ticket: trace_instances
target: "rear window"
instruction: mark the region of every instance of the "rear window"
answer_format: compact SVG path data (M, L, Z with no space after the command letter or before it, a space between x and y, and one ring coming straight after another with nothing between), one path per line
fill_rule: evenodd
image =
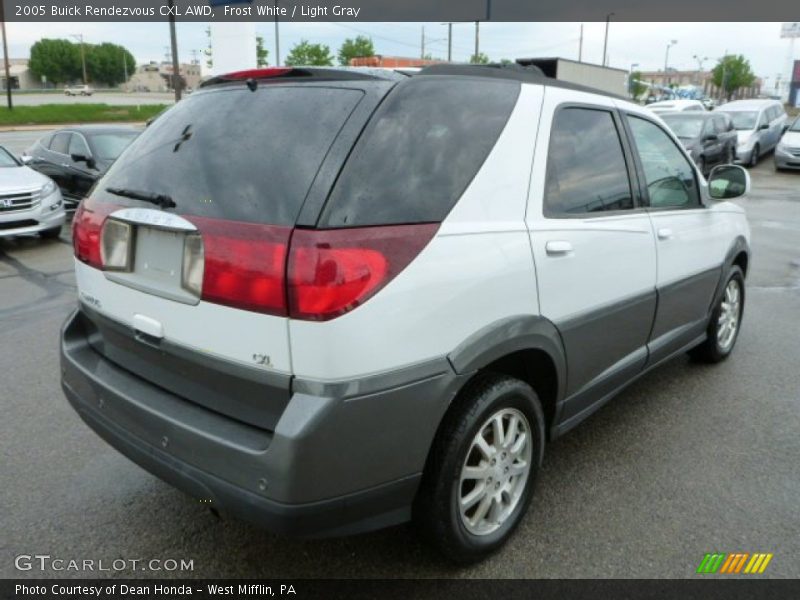
M240 87L195 94L177 104L152 123L122 154L98 185L92 198L124 205L150 205L108 193L109 187L170 196L176 204L175 213L258 223L289 226L294 224L308 190L330 146L364 93L358 90L309 86L286 86L264 85L252 92L244 84Z
M429 222L438 222L445 218L484 162L504 127L519 95L520 83L509 81L426 76L411 79L399 84L376 111L345 165L327 203L320 221L322 227L340 227Z

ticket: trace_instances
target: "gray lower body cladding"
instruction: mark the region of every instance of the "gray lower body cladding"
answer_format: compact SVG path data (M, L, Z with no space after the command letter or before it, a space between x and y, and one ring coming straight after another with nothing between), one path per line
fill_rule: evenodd
M277 532L301 535L339 535L361 532L409 520L411 507L433 437L449 402L463 382L445 359L358 383L298 382L283 412L272 430L246 423L180 397L133 374L96 351L89 339L93 331L79 310L64 323L61 348L62 386L67 398L84 421L113 447L152 473L197 498L207 499L217 508Z

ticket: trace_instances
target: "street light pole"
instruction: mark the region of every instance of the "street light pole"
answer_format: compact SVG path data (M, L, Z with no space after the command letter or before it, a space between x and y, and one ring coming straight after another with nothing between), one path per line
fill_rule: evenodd
M11 88L10 68L9 61L5 26L4 3L0 0L0 26L2 29L2 39L4 58L4 66L6 82L7 106L9 110L13 110L13 106Z
M453 23L449 21L448 26L448 51L447 58L448 62L452 62L452 27Z
M70 36L80 41L80 45L82 68L83 84L85 85L88 83L87 78L86 63L85 59L84 38L83 34L73 34Z
M671 40L666 47L665 59L664 74L664 83L665 87L668 87L668 61L669 53L671 46L677 44L677 40Z
M605 33L604 41L603 54L602 66L606 66L607 48L608 37L610 20L616 14L612 12L608 14L606 18Z

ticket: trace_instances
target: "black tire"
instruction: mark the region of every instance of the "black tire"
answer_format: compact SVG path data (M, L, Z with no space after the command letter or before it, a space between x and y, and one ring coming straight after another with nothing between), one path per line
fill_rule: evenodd
M43 239L59 239L61 231L61 227L60 227L44 230L38 233Z
M520 380L503 375L488 373L479 376L465 387L448 411L438 431L429 455L422 481L414 506L414 521L424 537L448 559L459 564L469 564L483 559L503 545L518 526L530 503L544 452L545 423L540 401L532 388ZM523 414L529 425L531 450L530 465L527 480L514 508L498 529L484 535L470 533L463 522L458 506L461 489L461 471L476 435L481 431L490 417L503 408L515 409Z
M758 144L756 144L753 149L748 166L751 168L755 168L758 164L760 156L760 148Z
M723 292L712 311L707 329L707 339L689 352L690 356L697 361L708 363L718 363L728 358L735 346L740 331L745 302L745 286L743 273L739 267L735 265L730 268ZM725 299L725 290L732 280L738 282L740 295L738 321L736 329L732 340L727 347L722 347L718 339L719 323Z

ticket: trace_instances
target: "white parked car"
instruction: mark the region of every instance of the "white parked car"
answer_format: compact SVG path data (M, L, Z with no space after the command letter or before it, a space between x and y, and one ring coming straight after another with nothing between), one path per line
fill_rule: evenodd
M736 161L752 167L756 166L760 157L776 147L787 126L788 117L781 102L776 100L766 99L735 100L720 106L716 110L730 115L738 137Z
M0 237L5 237L39 233L42 237L51 238L58 237L65 219L64 205L60 191L51 179L26 166L15 156L0 145Z
M89 85L80 85L74 86L66 87L64 91L66 96L91 96L94 91Z
M62 387L77 413L108 442L145 468L217 508L283 533L338 536L415 520L447 557L464 563L482 558L508 540L531 502L546 443L566 433L641 375L686 351L709 363L724 360L735 347L744 304L750 233L743 209L727 200L747 193L750 175L740 166L713 168L707 183L679 141L651 110L517 66L437 65L410 76L282 67L217 76L160 117L121 155L75 214L74 237L79 304L62 329Z
M706 109L705 105L700 100L679 99L675 100L668 100L656 102L647 105L647 108L657 113L668 112L701 111L705 111Z

